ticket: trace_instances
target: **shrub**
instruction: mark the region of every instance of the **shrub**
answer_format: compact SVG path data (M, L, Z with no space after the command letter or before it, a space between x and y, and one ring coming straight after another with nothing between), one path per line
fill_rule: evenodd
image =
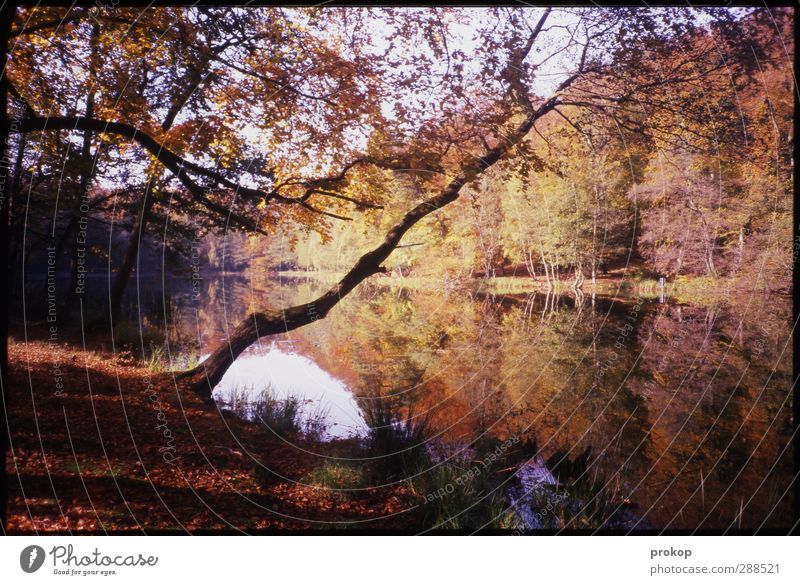
M419 500L423 518L422 523L426 528L436 530L471 530L512 529L520 527L521 522L514 511L508 506L505 496L505 490L500 481L503 476L491 467L484 469L480 463L475 464L463 458L438 464L420 472L410 481L412 493ZM480 468L479 475L473 472Z
M589 447L573 459L568 458L563 450L556 452L546 463L569 496L560 500L554 513L558 520L558 528L578 529L615 528L625 528L636 523L636 506L623 497L618 475L610 479L599 468L599 461L591 459L591 448Z
M407 416L402 415L397 403L387 397L360 400L363 414L369 429L365 442L365 456L375 460L371 466L375 481L382 482L402 480L408 477L410 471L430 464L430 458L427 450L429 421L427 417L415 417L409 408Z

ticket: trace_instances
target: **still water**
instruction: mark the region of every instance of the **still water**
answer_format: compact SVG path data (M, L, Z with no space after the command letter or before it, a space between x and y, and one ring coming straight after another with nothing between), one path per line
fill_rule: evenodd
M242 355L217 388L216 395L229 403L239 391L255 395L269 386L277 396L300 395L308 407L328 411L330 438L358 435L366 429L361 408L370 399L389 396L430 420L436 439L460 445L484 435L536 442L538 463L560 451L574 457L589 450L591 472L613 487L620 500L636 505L638 528L672 529L785 527L791 515L791 299L743 293L721 295L719 301L694 304L631 297L597 298L545 294L490 296L461 291L414 290L365 284L340 303L326 318L302 329L262 341ZM154 313L169 311L171 351L206 355L249 310L281 307L309 300L324 289L320 283L265 277L257 281L240 276L215 275L204 280L202 293L193 295L180 282L172 285L169 300L154 299ZM531 469L533 481L550 481L540 463Z
M362 434L367 431L367 426L352 393L344 382L335 378L307 357L293 352L288 343L273 342L268 345L257 346L244 352L226 373L214 391L214 398L236 410L237 401L256 402L267 387L274 398L284 400L292 396L300 398L306 415L316 413L323 414L327 422L326 436L330 438L343 438ZM201 361L209 356L201 356Z

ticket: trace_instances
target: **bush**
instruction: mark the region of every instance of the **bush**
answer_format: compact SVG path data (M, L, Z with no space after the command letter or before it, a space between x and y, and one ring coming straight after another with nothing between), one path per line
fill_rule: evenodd
M505 487L500 485L502 476L490 467L484 469L480 463L476 465L468 460L462 458L438 464L419 473L410 481L412 493L420 502L424 526L429 529L440 530L471 530L512 529L520 527L521 522L513 510L508 506L505 496ZM476 469L480 469L480 474L474 474ZM470 469L474 473L469 475Z
M547 465L569 496L563 499L559 499L557 509L553 512L557 519L558 528L577 529L618 528L623 529L631 526L637 522L635 505L623 498L618 476L610 480L599 469L597 460L591 461L591 448L589 447L573 459L567 458L565 450L560 450L548 459Z
M415 417L409 408L407 416L403 416L396 402L386 398L361 399L360 405L369 429L365 442L365 457L374 459L371 467L375 482L386 482L406 479L410 474L410 470L430 465L430 458L427 451L429 420L425 417Z
M137 321L121 321L115 324L114 331L114 336L115 344L120 347L132 348L141 348L143 342L145 348L162 347L166 339L165 331L157 327L145 324L140 325Z

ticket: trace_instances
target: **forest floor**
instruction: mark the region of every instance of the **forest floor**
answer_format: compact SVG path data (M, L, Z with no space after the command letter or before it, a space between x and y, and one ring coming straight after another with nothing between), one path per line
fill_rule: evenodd
M410 530L415 524L415 510L404 485L347 492L334 491L297 482L326 460L349 451L348 440L314 442L298 436L293 444L268 434L262 426L243 420L217 406L177 391L170 376L155 374L125 353L116 356L68 343L51 344L47 340L24 342L9 340L10 381L9 424L12 442L6 465L9 490L7 531L11 534L84 531L95 532L223 531L366 530Z

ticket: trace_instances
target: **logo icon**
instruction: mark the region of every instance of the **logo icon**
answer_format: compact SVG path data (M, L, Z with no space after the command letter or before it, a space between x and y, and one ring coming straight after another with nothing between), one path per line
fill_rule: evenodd
M23 549L20 555L20 565L23 571L27 573L32 573L37 571L43 564L45 560L45 552L43 548L37 545L30 545Z

